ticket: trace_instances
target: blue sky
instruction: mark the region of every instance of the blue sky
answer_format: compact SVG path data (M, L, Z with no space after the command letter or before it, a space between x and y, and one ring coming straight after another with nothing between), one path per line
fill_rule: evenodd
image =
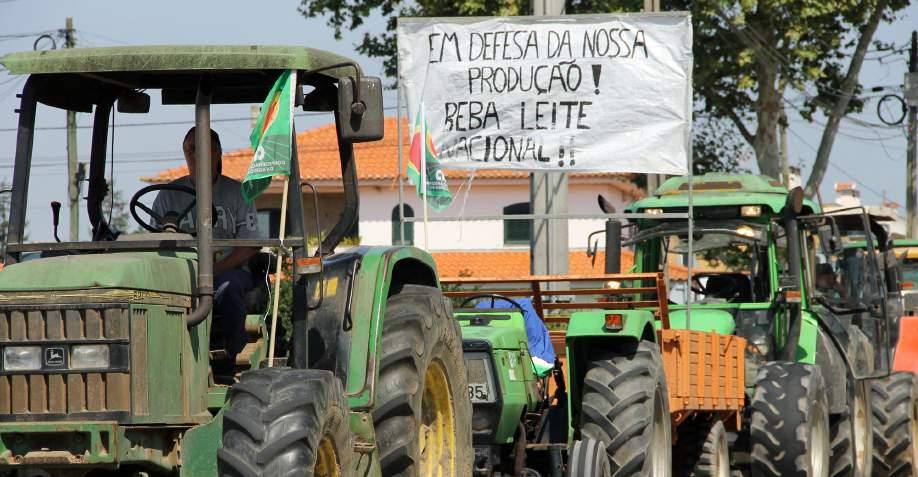
M78 46L99 46L161 44L271 44L308 46L333 51L359 60L367 73L381 75L381 61L358 57L353 49L360 36L353 33L336 42L324 19L306 19L297 12L298 0L277 0L254 2L232 0L132 2L108 0L0 0L0 54L31 49L38 34L63 28L66 16L73 16ZM877 128L867 125L877 123L876 98L868 103L864 113L842 123L841 133L834 146L831 165L821 188L824 200L833 199L833 182L857 179L865 202L879 203L884 192L889 199L905 204L905 128ZM115 132L115 186L127 198L143 185L138 178L182 164L180 142L188 124L120 128ZM33 169L29 203L30 238L42 240L51 238L49 201L56 200L66 203L66 166L65 133L61 130L44 130L36 139L33 163L42 165ZM11 180L15 146L16 98L24 79L0 73L0 179ZM822 126L805 122L792 113L789 140L791 163L802 166L806 178L820 140ZM900 85L907 67L905 54L865 63L860 80L866 87ZM918 4L912 4L895 24L881 26L875 38L901 45L908 41L911 30L918 27ZM193 121L191 107L158 108L154 97L154 114L134 117L119 115L115 123ZM217 123L226 151L247 146L248 119ZM59 127L65 124L64 112L42 107L36 120L39 127ZM219 106L211 113L214 119L248 118L248 106ZM79 129L78 146L81 161L88 161L89 129ZM328 122L330 118L315 117L298 120L298 130ZM365 28L381 30L385 24L379 19L369 19ZM66 237L68 219L65 206L62 212L62 236ZM85 239L88 223L83 209L81 231ZM390 92L385 96L387 106L394 106L396 96ZM89 125L90 115L79 115L78 124ZM787 97L792 101L800 95L791 92ZM755 170L753 161L743 166ZM20 39L9 35L24 34Z

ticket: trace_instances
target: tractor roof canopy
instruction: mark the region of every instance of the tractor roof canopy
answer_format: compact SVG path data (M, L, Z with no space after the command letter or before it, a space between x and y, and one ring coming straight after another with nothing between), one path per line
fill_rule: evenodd
M750 174L722 173L711 173L694 177L692 182L693 206L700 207L759 205L769 209L761 211L764 217L782 212L789 192L779 181L766 176ZM686 211L689 203L689 190L688 177L672 177L661 185L652 196L636 201L628 206L627 212L641 212L650 209L664 209L665 212ZM804 199L802 214L817 213L820 206L808 199Z
M193 104L200 75L208 75L215 93L211 103L252 103L261 101L282 70L293 69L307 73L314 72L321 74L301 76L300 83L316 86L335 82L344 75L354 75L358 67L353 61L332 53L304 47L221 45L173 45L65 49L59 50L12 53L0 58L0 62L13 74L30 74L50 81L54 87L41 88L38 100L47 105L76 111L89 112L92 105L103 101L113 90L136 91L147 89L162 89L162 104Z

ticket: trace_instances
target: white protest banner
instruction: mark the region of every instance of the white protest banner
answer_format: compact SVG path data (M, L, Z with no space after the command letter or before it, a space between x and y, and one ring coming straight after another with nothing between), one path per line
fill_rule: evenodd
M442 168L509 168L523 170L589 171L682 174L688 173L692 94L692 32L689 14L683 13L577 15L558 17L400 18L397 30L399 62L399 84L407 100L409 125L424 116L431 150Z

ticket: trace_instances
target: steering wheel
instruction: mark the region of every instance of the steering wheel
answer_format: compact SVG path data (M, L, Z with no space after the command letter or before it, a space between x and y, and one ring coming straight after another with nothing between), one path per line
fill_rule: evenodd
M521 304L511 298L502 295L496 294L480 294L482 295L477 295L466 298L460 305L459 308L465 308L467 304L473 301L482 299L487 298L491 298L491 308L494 308L495 302L497 300L503 300L510 303L514 307L518 309L521 313L525 313L525 311L521 305Z
M137 223L145 229L153 233L172 232L176 232L195 235L195 231L182 229L179 225L185 217L189 214L196 204L196 190L187 186L176 184L153 184L137 191L131 199L129 204L131 214ZM182 192L190 195L194 198L186 208L175 215L168 213L165 218L138 200L142 197L150 192L168 190ZM154 225L141 219L137 212L138 208L145 212L160 225Z

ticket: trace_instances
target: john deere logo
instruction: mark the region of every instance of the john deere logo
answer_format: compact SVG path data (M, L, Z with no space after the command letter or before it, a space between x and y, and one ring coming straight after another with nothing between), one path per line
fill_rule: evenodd
M46 366L53 367L58 367L64 365L64 349L60 347L49 347L44 350L44 362Z

